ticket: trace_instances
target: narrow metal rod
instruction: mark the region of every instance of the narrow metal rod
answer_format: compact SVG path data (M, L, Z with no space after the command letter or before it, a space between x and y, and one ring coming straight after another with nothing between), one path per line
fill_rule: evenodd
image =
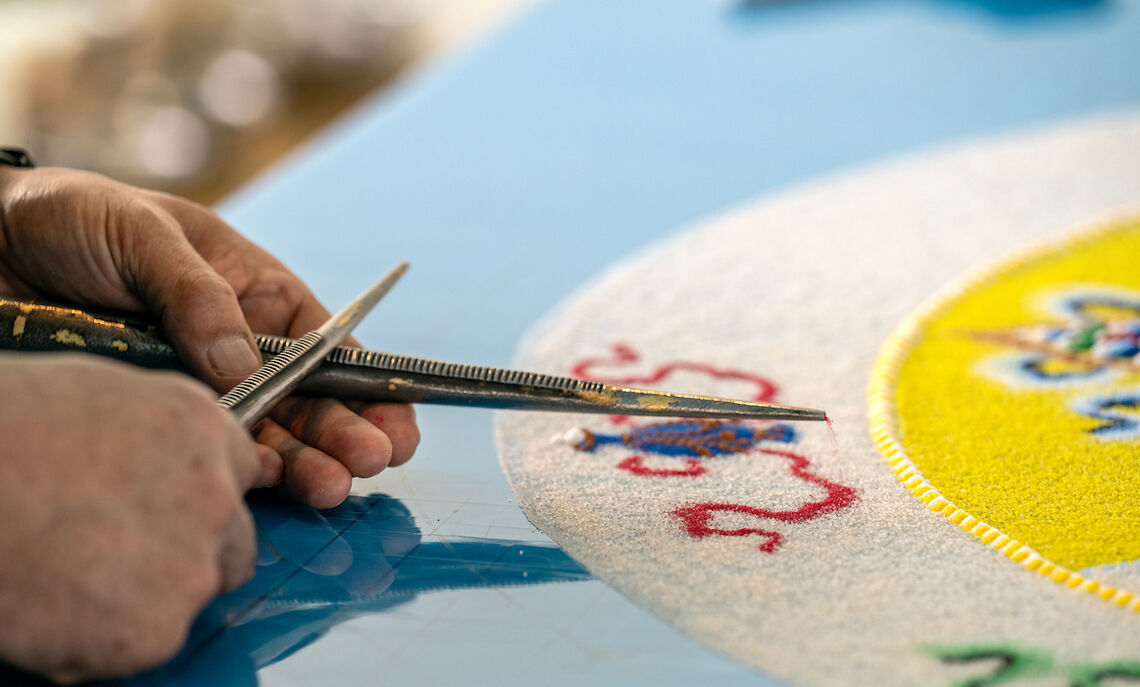
M374 402L401 402L564 412L730 419L826 420L824 411L735 400L670 394L653 391L626 389L568 377L452 363L342 346L334 348L295 390L297 394ZM155 323L127 314L97 314L75 309L0 298L0 349L29 352L62 351L94 353L149 368L186 369ZM295 339L258 334L257 343L267 361L284 351Z
M251 428L265 416L274 405L294 390L351 332L355 327L389 291L408 269L408 263L403 262L321 326L289 344L281 354L266 362L246 379L217 400L217 405L233 412L246 428Z

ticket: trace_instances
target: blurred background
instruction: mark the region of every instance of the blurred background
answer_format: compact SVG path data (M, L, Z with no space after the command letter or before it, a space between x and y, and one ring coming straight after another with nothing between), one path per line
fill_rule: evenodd
M27 147L38 164L91 169L140 186L171 191L207 204L217 201L368 95L392 85L417 66L492 27L528 0L0 0L0 145Z

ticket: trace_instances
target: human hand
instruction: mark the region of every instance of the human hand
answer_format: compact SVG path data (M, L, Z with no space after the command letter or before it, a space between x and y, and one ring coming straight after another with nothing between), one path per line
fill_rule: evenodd
M35 356L0 355L0 378L11 393L0 395L0 433L4 438L4 457L0 465L0 607L0 659L63 682L129 674L161 663L181 647L192 620L211 598L250 579L256 554L253 523L242 496L256 482L260 468L254 443L233 416L215 406L213 393L198 382L176 373L144 371L91 356L54 354Z
M237 233L207 208L170 195L135 188L94 174L53 168L21 169L0 167L0 292L133 311L150 310L161 318L166 333L192 371L218 391L228 390L261 364L250 331L296 337L319 326L330 316L300 280L273 257ZM410 460L420 436L409 404L346 404L328 399L293 398L280 403L260 430L262 470L257 487L281 482L288 493L318 509L335 506L347 496L353 476L366 477Z

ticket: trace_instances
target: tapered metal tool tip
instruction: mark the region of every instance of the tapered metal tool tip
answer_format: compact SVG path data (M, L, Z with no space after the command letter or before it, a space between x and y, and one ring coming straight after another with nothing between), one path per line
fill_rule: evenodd
M751 419L801 421L825 421L827 416L822 410L751 401L745 401L713 397L614 387L610 393L603 392L592 395L599 404L608 406L608 411L615 414L648 415L719 419Z
M338 332L346 333L352 331L355 327L389 291L404 274L410 266L408 262L402 262L360 296L335 315L317 330L322 337L339 341L346 337Z
M811 421L827 421L828 417L825 411L816 409L797 407L793 407L785 406L786 410L791 413L791 417L802 420Z

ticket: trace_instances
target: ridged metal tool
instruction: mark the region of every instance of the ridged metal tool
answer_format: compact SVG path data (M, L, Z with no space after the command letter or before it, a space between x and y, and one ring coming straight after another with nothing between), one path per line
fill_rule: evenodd
M289 343L251 375L217 400L217 405L233 412L244 426L251 428L266 415L273 406L296 388L350 333L405 273L409 265L405 262L398 266L377 283L318 328Z
M485 408L721 419L760 419L825 421L824 411L765 403L626 388L565 377L505 369L436 361L404 355L337 346L295 387L296 394L373 402L431 403ZM92 312L73 308L0 298L0 350L88 352L151 368L186 370L155 322L129 315ZM297 340L257 334L256 342L267 363Z

